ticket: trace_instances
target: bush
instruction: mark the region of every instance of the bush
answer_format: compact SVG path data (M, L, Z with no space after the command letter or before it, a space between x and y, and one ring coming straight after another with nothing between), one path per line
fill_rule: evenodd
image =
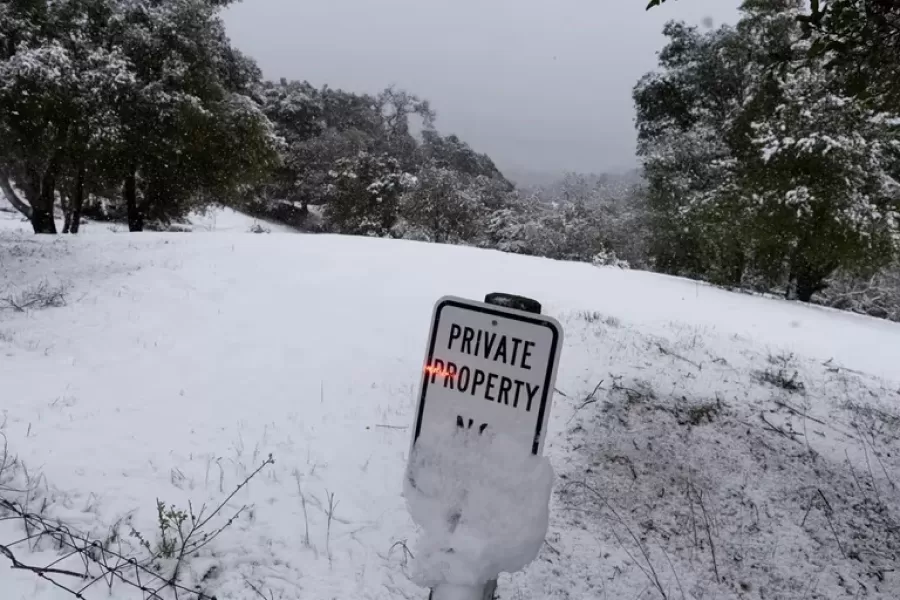
M828 281L828 287L813 299L816 303L830 307L900 322L900 264L895 264L891 267L880 271L869 277L856 277L842 272Z
M53 284L43 281L35 285L18 292L8 294L5 298L0 299L0 309L8 309L23 313L27 310L66 306L68 287L63 284Z

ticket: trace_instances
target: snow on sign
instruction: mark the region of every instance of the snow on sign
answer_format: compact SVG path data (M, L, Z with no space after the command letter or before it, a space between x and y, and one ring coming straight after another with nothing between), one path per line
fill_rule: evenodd
M431 428L445 428L454 423L460 427L501 432L522 445L523 451L538 455L542 452L563 336L562 328L554 318L489 304L449 296L440 299L435 306L420 389L412 445L421 436L427 436Z

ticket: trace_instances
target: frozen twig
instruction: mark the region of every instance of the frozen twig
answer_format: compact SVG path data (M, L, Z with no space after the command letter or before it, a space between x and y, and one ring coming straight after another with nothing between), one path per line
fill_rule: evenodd
M587 395L580 405L578 406L570 417L568 422L575 418L577 412L584 408L588 405L597 402L597 393L601 388L604 381L602 379L595 387L591 393Z
M263 594L259 586L253 584L248 578L244 577L245 584L260 598L263 600L275 600L271 590L269 590L269 597Z
M295 469L293 473L297 483L298 493L300 497L304 516L305 532L303 541L304 547L309 548L311 547L309 532L309 525L307 505L306 497L302 490L299 470Z
M806 521L810 513L812 508L815 495L811 495L808 505L803 518L800 525L801 528L804 527Z
M694 504L693 495L691 494L693 487L691 483L688 483L686 494L689 501L689 508L691 516L693 536L694 546L695 549L699 547L699 540L696 516L694 509Z
M414 555L408 547L406 540L397 540L390 548L388 552L389 556L398 545L402 549L403 553L402 565L405 567L408 563L409 558L415 559Z
M578 485L588 491L607 508L614 518L626 531L639 550L644 560L645 565L636 560L615 530L611 530L618 543L631 559L645 575L653 588L659 592L663 600L668 600L668 596L650 557L647 547L637 536L606 498L596 489L584 482L574 482L570 485Z
M776 426L766 419L763 413L759 413L760 418L766 426L765 428L778 434L796 443L800 443L794 436L795 434L787 432L783 429Z
M707 539L710 545L710 551L716 580L721 583L721 579L718 567L715 544L711 532L711 524L708 513L704 504L702 491L698 490L695 490L699 506L700 506L704 521L704 527L707 535Z
M67 289L64 285L52 286L45 281L16 294L10 294L0 301L0 309L4 308L18 312L24 312L29 309L38 308L60 307L65 305L67 300Z
M811 416L805 412L798 409L785 402L776 399L772 401L777 405L783 408L796 415L815 422L824 425L828 425L825 421Z
M328 506L326 510L327 519L326 540L326 553L330 564L333 559L330 549L330 539L331 525L334 518L334 513L338 503L335 500L335 493L326 491L326 495L328 502Z
M669 555L664 548L660 548L664 555L676 580L681 596L682 600L686 600L686 595L676 569Z
M689 364L693 366L699 370L702 370L702 365L684 357L664 347L661 343L657 343L657 347L662 354L678 359Z
M603 383L602 379L595 387L578 408L577 410L581 409L588 405L597 401L596 393L600 390Z
M833 510L827 498L824 494L821 489L817 489L818 492L824 502L824 512L826 519L833 534L840 550L844 558L848 558L845 551L838 535L832 519Z

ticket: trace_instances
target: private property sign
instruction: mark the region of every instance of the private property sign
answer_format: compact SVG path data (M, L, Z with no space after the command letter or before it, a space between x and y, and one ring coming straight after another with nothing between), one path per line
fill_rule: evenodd
M435 427L446 427L453 423L464 428L502 432L522 445L523 451L538 455L542 452L563 337L562 329L556 319L519 310L449 296L439 299L434 310L421 383L412 443Z

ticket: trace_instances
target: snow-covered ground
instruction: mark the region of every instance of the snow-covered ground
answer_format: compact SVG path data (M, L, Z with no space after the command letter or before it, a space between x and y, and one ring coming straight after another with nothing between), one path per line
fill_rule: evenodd
M287 226L244 215L229 208L217 208L201 213L191 214L188 218L188 223L182 226L186 231L198 232L265 233L292 233L296 231ZM32 232L31 225L20 213L16 212L0 193L0 232ZM88 234L105 233L124 233L128 231L127 226L123 224L102 222L85 219L79 232ZM57 214L57 229L62 232L64 220Z
M102 539L118 524L122 551L140 552L133 530L156 543L156 499L180 508L218 505L271 453L275 461L238 491L221 515L224 521L245 504L249 508L187 564L183 579L220 598L396 599L428 596L408 580L409 564L402 542L411 544L416 534L401 495L415 394L433 302L445 294L481 299L487 292L504 291L536 297L567 329L546 451L557 474L547 541L538 559L522 573L499 580L503 599L706 599L897 598L900 573L900 325L815 307L727 292L682 279L456 247L325 235L246 234L253 220L219 214L214 220L218 235L138 234L39 237L9 230L0 232L0 383L0 430L28 471L7 469L8 488L33 487L26 499L30 509ZM0 554L0 599L54 600L72 597L30 572L7 569ZM32 548L13 546L23 563L48 565L54 545L46 539ZM13 310L41 291L63 291L57 306ZM0 545L25 537L22 522L0 520ZM111 597L102 580L84 594L89 600ZM140 592L116 583L112 598L141 598ZM80 581L58 574L53 578L77 590ZM56 566L84 570L72 557Z

